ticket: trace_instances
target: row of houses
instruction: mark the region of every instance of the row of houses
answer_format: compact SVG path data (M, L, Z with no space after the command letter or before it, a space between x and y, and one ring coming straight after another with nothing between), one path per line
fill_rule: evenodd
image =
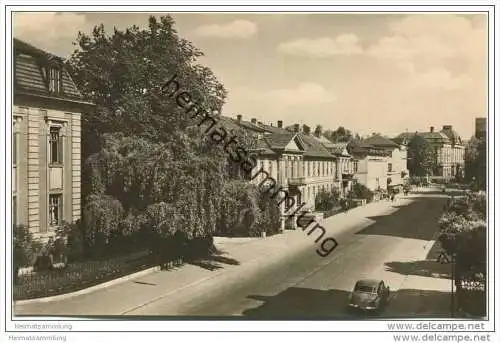
M14 100L12 114L12 148L13 152L12 179L13 223L27 225L33 233L42 238L50 236L63 221L72 222L81 217L81 115L93 105L84 100L64 66L62 59L14 38L14 69ZM319 192L337 189L342 197L346 197L355 182L363 184L373 191L401 187L408 175L406 145L411 136L403 134L393 140L377 135L366 139L352 147L345 143L332 143L318 130L312 133L308 126L297 124L288 129L284 128L283 121L268 125L253 119L248 121L239 115L235 118L224 116L220 119L227 128L241 128L258 139L254 152L258 161L256 168L264 170L295 198L297 204L305 203L307 208L314 210L316 197ZM462 141L450 127L440 133L431 133L430 138L439 137L434 146L441 144L440 156L442 164L442 174L448 176L457 172L457 165L463 162L463 151L458 148ZM256 183L263 181L257 178Z
M278 121L276 125L263 123L253 118L249 121L243 119L242 115L237 115L236 118L222 117L222 121L225 127L232 128L240 128L256 138L256 147L251 151L257 158L257 164L252 174L258 176L252 180L257 184L261 183L268 177L258 171L263 170L279 184L281 188L287 192L289 196L294 198L296 207L304 203L303 209L315 210L315 200L318 194L322 191L330 192L336 190L342 197L346 197L356 182L360 183L373 191L389 191L395 188L401 188L409 175L407 167L407 147L379 135L368 138L353 146L348 143L334 143L328 140L318 129L313 132L307 125L294 124L288 128L284 128L283 121ZM292 206L287 213L293 212L295 208ZM296 225L294 221L290 220L291 227ZM285 208L283 203L282 212L285 216Z

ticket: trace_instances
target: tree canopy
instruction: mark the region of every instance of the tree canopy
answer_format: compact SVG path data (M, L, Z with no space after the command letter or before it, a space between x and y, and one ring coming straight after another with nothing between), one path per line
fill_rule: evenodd
M350 130L342 126L340 126L335 130L327 130L323 133L325 137L333 142L349 142L354 139L360 140L358 139L360 139L359 135L354 133Z
M486 144L486 140L484 137L479 139L472 137L467 144L465 150L465 164L464 168L466 181L472 182L480 189L486 190L487 163Z
M414 135L410 140L408 144L408 148L407 152L408 156L408 168L411 176L425 176L432 173L436 166L437 159L436 152L427 140L423 137L419 135Z
M109 35L103 25L96 26L90 35L80 32L75 43L76 49L68 62L73 76L85 99L92 101L97 105L95 111L82 116L84 171L84 200L100 202L90 195L109 195L120 202L128 218L135 213L143 213L141 220L150 220L153 224L151 229L162 231L167 235L177 230L181 230L190 236L197 236L213 232L222 194L222 187L226 174L227 156L221 146L214 146L202 130L177 103L175 97L171 98L161 90L167 80L176 75L181 89L190 93L193 99L206 110L220 112L226 96L226 91L210 69L197 63L202 53L188 41L179 37L174 27L174 20L169 16L155 17L151 15L147 28L141 29L135 25L122 31L115 28Z
M450 201L445 212L441 217L439 221L441 232L439 240L445 250L450 254L456 254L457 272L462 275L479 272L486 276L486 233L487 227L486 218L487 209L486 193L472 193L464 197L456 198Z

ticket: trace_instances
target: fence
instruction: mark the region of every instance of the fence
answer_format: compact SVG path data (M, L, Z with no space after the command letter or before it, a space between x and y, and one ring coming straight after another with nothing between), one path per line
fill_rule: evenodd
M474 276L458 281L457 284L457 293L459 308L470 315L478 317L486 316L487 309L486 288L486 278Z
M49 270L39 271L31 271L17 276L16 281L13 285L13 296L14 300L30 299L72 292L82 289L151 267L154 263L154 259L149 251L141 251L136 253L124 256L103 260L85 261L67 265L62 268L53 268Z

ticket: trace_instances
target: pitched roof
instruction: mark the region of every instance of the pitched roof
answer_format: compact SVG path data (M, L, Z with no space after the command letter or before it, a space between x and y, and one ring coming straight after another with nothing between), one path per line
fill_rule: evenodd
M441 133L445 134L452 143L459 144L463 144L462 140L459 134L454 130L450 127L451 128L443 128L443 130L441 130Z
M394 140L396 142L403 144L405 140L408 141L416 135L419 135L426 139L431 141L438 142L451 143L450 139L444 132L440 131L435 131L433 132L417 132L411 133L407 132L399 134Z
M325 146L322 145L320 141L317 140L314 136L305 134L303 133L299 133L298 135L304 142L306 146L305 149L304 156L309 157L333 157L331 153L327 150Z
M343 156L347 157L350 156L350 155L348 151L348 147L349 143L347 142L339 142L335 143L331 143L333 144L327 149L333 154L339 156Z
M446 136L443 132L439 132L433 131L435 132L423 132L418 134L421 135L425 138L429 140L447 142L451 141L450 140L447 135Z
M377 147L396 148L400 146L391 140L380 135L375 135L368 138L363 141L366 144L373 145L371 146Z
M71 100L84 103L82 96L68 72L63 59L50 53L44 51L18 39L13 38L14 62L14 94L23 94L36 95L53 98L54 99ZM49 88L48 75L49 69L54 67L61 71L61 92L57 93L51 92Z

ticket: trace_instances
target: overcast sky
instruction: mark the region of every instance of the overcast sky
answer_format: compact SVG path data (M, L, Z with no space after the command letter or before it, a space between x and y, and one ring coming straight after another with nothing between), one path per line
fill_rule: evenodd
M267 123L283 119L285 126L297 122L314 126L319 123L325 128L335 128L341 125L363 134L379 132L392 136L404 131L426 131L431 126L452 125L466 140L473 134L475 117L486 116L487 90L487 16L481 15L410 14L221 14L185 13L173 15L180 36L190 40L205 53L202 63L210 67L230 93L223 111L228 115L242 114L246 119L254 118ZM103 23L110 33L114 27L123 28L134 25L147 26L148 13L68 13L23 13L14 15L14 36L66 58L74 48L72 44L79 31L89 32L95 25Z

